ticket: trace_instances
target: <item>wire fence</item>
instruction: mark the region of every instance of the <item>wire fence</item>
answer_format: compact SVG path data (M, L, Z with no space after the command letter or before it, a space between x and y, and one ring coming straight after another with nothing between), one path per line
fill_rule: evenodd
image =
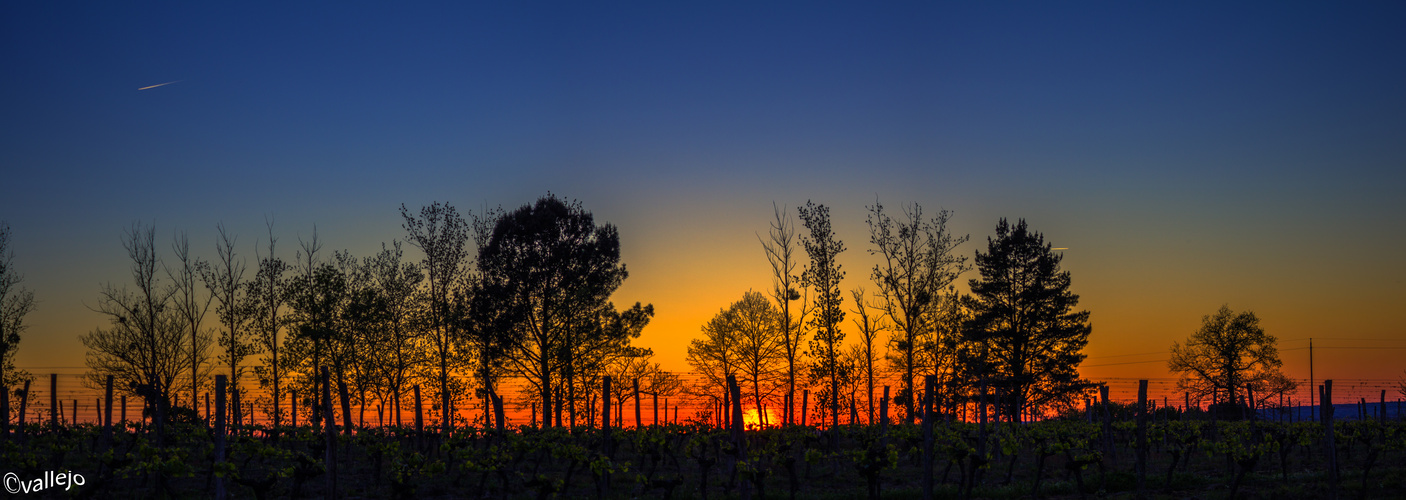
M34 375L25 409L27 422L57 420L64 424L101 423L104 391L87 385L83 367L21 367ZM717 399L699 386L706 378L697 372L674 372L684 387L696 390L668 395L641 394L639 415L643 424L670 422L713 421ZM1398 415L1403 404L1397 381L1389 379L1334 379L1333 403L1343 405L1365 404L1367 415L1374 415L1384 399L1387 416ZM518 377L501 380L498 390L503 399L507 426L527 424L539 419L540 399L531 383ZM271 424L271 391L261 387L251 374L239 380L241 413L245 422ZM353 423L360 425L388 425L396 423L395 402L368 396L362 405L359 393L349 396ZM1177 387L1177 378L1148 378L1148 399L1157 407L1185 408L1188 398ZM1311 418L1309 380L1300 378L1298 390L1267 402L1263 406L1288 408L1302 418ZM113 420L143 421L143 399L118 391L113 394ZM1126 404L1137 402L1138 378L1106 378L1094 381L1108 385L1110 401ZM482 423L485 415L483 400L469 395L455 403L455 424ZM439 417L433 382L422 382L422 404L426 425L438 425ZM282 422L289 423L294 416L299 423L309 422L308 405L299 405L296 416L290 413L293 391L283 390L280 405ZM613 412L616 424L635 426L635 400L631 396ZM770 422L779 422L784 391L774 391L762 401ZM400 404L399 421L408 425L414 422L415 410L412 392L408 386ZM902 382L895 375L876 379L876 402L886 384L895 395ZM854 398L861 421L867 420L869 396L862 385ZM207 390L197 398L195 409L198 416L209 418L211 397ZM177 391L173 404L190 408L189 389ZM810 421L818 423L815 387L809 399ZM19 418L20 402L11 397L11 423ZM794 407L797 413L801 412L803 387L798 387ZM341 419L340 399L333 388L334 413ZM577 414L577 423L594 422L593 415ZM757 412L749 394L743 398L749 412ZM1356 418L1358 411L1340 411L1341 418ZM616 382L616 387L631 387L630 381ZM1206 407L1192 398L1192 407ZM1323 380L1314 380L1314 391ZM842 423L850 416L841 413ZM563 422L571 417L563 414ZM599 402L593 410L599 412Z

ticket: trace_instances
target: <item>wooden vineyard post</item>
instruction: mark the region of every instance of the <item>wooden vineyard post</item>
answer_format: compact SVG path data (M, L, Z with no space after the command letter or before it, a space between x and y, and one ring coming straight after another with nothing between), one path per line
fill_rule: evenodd
M659 423L659 397L658 392L656 387L654 392L652 392L653 414L653 424L657 426ZM667 406L666 411L667 413Z
M1324 380L1324 384L1319 387L1320 413L1320 418L1324 428L1324 447L1328 460L1331 495L1333 499L1337 499L1338 473L1337 460L1334 435L1334 427L1333 418L1334 408L1331 402L1332 396L1332 380Z
M292 428L297 429L297 390L290 390L290 417Z
M30 380L26 380L24 383L20 403L20 408L17 420L18 426L17 434L20 438L21 442L23 441L26 416L27 404L30 394Z
M125 425L126 421L126 411L127 407L126 400L126 396L122 395L120 398L120 407L119 411L120 415L120 422Z
M933 409L936 378L933 374L924 376L923 418L922 422L923 442L922 469L921 473L922 479L922 500L932 500L934 487L934 455L933 443L934 435L933 422L934 414Z
M231 416L236 435L238 433L238 429L242 424L242 409L240 401L240 392L237 385L237 381L231 381L231 383L235 383L237 386L231 388L231 400L232 414Z
M496 428L499 433L503 432L505 428L505 417L502 399L496 392L491 392L490 395L494 406L496 421Z
M1385 390L1381 390L1379 407L1378 412L1379 422L1384 426L1386 422L1386 404L1385 398L1386 392Z
M72 402L72 409L71 420L70 424L74 426L78 425L78 400L74 399Z
M105 379L105 402L104 406L105 414L103 420L103 441L106 446L110 446L112 441L112 408L114 379L114 375L107 375Z
M9 388L8 384L0 385L0 439L9 441L10 431Z
M216 395L215 422L214 436L215 440L215 454L214 461L217 469L225 460L225 453L226 441L225 437L226 411L225 399L227 379L225 375L216 375L215 386ZM216 474L215 481L215 500L223 500L227 498L225 479L222 474Z
M417 450L421 444L421 436L423 433L422 404L420 387L418 384L413 387L415 402L415 433L417 446ZM544 415L544 421L550 417L544 414Z
M1112 417L1109 399L1109 389L1106 384L1100 387L1100 398L1102 403L1103 417L1103 446L1105 456L1109 457L1109 463L1116 469L1116 458L1115 449L1113 445L1112 430Z
M728 390L732 404L730 411L732 418L732 424L731 433L737 453L737 457L733 467L735 471L738 467L737 463L746 459L746 446L740 388L734 376L727 376ZM750 485L748 481L740 481L741 498L750 500Z
M608 434L610 422L610 397L609 397L611 377L607 375L603 378L602 389L603 396L602 399L602 428L603 434Z
M636 429L642 428L641 405L639 383L638 379L633 379L633 385L635 408L635 417Z
M722 401L723 411L723 426L730 430L732 427L732 414L731 410L732 406L730 385L725 388Z
M57 374L51 374L50 381L50 394L51 426L57 428L59 424L58 419L59 404L57 396Z
M803 392L802 405L801 424L803 427L807 426L808 416L808 408L809 390L805 389Z
M856 395L852 394L851 397L850 420L850 425L856 425L858 422L857 399ZM872 419L870 423L872 424Z
M1146 463L1148 452L1148 445L1146 437L1147 431L1147 396L1148 380L1139 380L1138 399L1139 401L1137 419L1136 437L1137 463L1136 468L1138 493L1139 497L1145 498Z
M351 435L353 426L352 423L352 416L348 391L348 388L341 373L339 373L338 380L343 417L343 434Z
M320 382L322 390L321 398L323 403L324 426L326 447L325 446L326 484L325 498L330 500L336 498L336 477L337 473L335 452L336 444L335 421L332 411L330 388L330 377L328 367L321 367Z
M610 429L611 405L611 387L612 377L608 375L604 375L602 385L602 426L603 450L608 458L613 458ZM603 484L606 491L610 490L610 474L606 473ZM603 492L598 491L598 498L602 496Z
M211 422L212 415L211 413L211 409L210 392L204 393L205 407L205 420L208 426Z

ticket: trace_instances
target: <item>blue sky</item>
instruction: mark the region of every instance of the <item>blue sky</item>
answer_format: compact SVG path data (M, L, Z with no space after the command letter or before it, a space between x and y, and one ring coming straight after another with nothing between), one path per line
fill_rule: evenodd
M42 304L32 318L32 361L73 355L77 335L102 322L90 311L100 282L124 279L119 234L135 220L189 231L197 250L212 255L213 226L222 221L234 228L250 256L270 216L287 252L316 225L329 246L364 254L402 233L395 209L445 199L463 208L526 203L550 190L574 199L620 227L632 276L620 299L656 303L656 349L682 360L677 339L767 277L754 233L765 230L773 201L793 206L812 198L835 206L837 229L850 245L849 287L868 278L863 206L878 197L891 206L910 201L957 211L954 227L982 245L998 217L1025 217L1057 246L1069 246L1066 263L1096 323L1090 350L1113 356L1179 340L1222 303L1255 310L1288 338L1345 331L1401 338L1406 207L1406 10L1400 3L954 3L561 3L386 5L363 2L206 4L9 2L0 7L0 217L13 225L17 262Z

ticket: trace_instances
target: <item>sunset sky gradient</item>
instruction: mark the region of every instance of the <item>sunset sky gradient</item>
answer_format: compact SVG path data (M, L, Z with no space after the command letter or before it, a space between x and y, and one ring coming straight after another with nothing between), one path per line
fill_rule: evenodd
M368 256L384 242L405 237L397 210L446 200L464 211L499 205L511 210L549 192L581 201L599 220L618 225L629 276L615 303L652 302L658 314L640 339L668 368L685 371L685 348L703 322L748 290L768 287L770 272L760 245L775 203L793 207L809 199L832 206L848 288L873 285L864 207L878 199L893 210L908 202L956 211L951 228L972 238L960 252L983 251L999 217L1022 218L1059 248L1094 327L1083 372L1088 377L1166 377L1167 350L1223 304L1258 313L1267 332L1280 338L1286 373L1307 378L1306 345L1352 347L1315 351L1317 379L1396 379L1406 366L1406 52L1406 4L1025 2L719 3L715 2L446 4L428 7L363 3L269 4L4 2L0 12L0 217L12 225L16 264L39 302L18 354L21 367L80 367L84 361L78 336L106 323L95 311L100 283L128 282L120 236L134 221L155 222L162 242L184 229L201 257L214 257L214 225L225 222L250 260L272 217L284 259L316 228L326 247Z

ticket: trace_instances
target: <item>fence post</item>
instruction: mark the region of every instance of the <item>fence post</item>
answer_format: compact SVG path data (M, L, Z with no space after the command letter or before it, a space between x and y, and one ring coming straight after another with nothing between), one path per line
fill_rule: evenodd
M1324 380L1324 384L1320 386L1321 421L1323 422L1325 437L1325 443L1324 447L1328 457L1331 498L1337 499L1338 473L1337 460L1334 435L1334 427L1333 418L1334 408L1331 402L1332 380Z
M1146 436L1147 430L1147 396L1148 380L1139 380L1138 398L1139 402L1136 433L1137 445L1137 481L1139 497L1145 498L1146 461L1148 453Z
M657 426L659 423L659 397L657 387L652 394L653 412L653 424ZM667 412L667 406L666 409Z
M58 425L58 418L59 404L57 396L57 374L51 374L50 381L50 394L51 426L56 428Z
M1113 445L1112 430L1112 416L1109 398L1109 388L1106 384L1100 387L1100 398L1102 403L1103 415L1103 442L1104 454L1109 457L1109 461L1112 468L1116 468L1116 450Z
M1381 424L1385 425L1386 419L1386 411L1385 400L1386 390L1381 390L1379 407L1378 408L1378 419Z
M933 440L934 436L933 421L934 414L933 410L934 400L935 384L936 376L927 374L924 378L923 418L922 423L923 440L922 473L922 500L932 500L934 487L933 466Z
M731 411L732 417L732 436L737 452L737 458L734 464L734 472L737 467L736 463L746 459L746 443L743 431L744 427L740 388L734 376L729 375L727 378L729 394L731 395L732 405ZM741 498L750 499L750 482L744 479L740 484Z
M633 379L633 386L635 405L635 411L636 429L642 428L641 407L639 384L638 379Z
M216 395L215 422L215 454L214 461L218 470L218 465L224 463L226 442L225 436L226 412L225 397L227 380L225 375L216 375L215 386ZM224 500L227 496L225 485L225 478L220 474L216 474L215 483L215 500Z
M610 387L611 377L607 375L603 377L602 392L602 428L603 434L608 434L610 422Z
M332 410L330 387L330 375L327 366L322 366L321 370L320 383L322 390L321 398L323 403L325 437L326 442L325 453L326 475L327 473L325 498L330 500L336 498L336 461L335 449L336 445L335 420Z
M417 450L421 445L421 436L423 432L422 405L420 386L418 384L413 387L415 399L415 423ZM549 415L544 415L544 419L550 419Z
M501 397L494 392L489 392L494 406L496 421L496 428L500 434L503 432L505 427L505 416Z
M343 413L343 422L344 424L343 433L349 435L352 433L352 419L348 388L342 375L339 371L338 380L341 404Z
M7 383L5 384L0 384L0 439L8 440L10 434L9 387Z
M119 410L120 414L120 422L125 426L126 418L126 411L127 407L126 402L126 395L122 395L120 398L120 406Z
M807 426L808 416L808 402L809 390L804 388L803 393L801 422L801 424L803 427Z
M107 375L105 382L105 402L104 407L105 413L103 421L103 437L104 443L110 446L112 435L112 407L114 379L114 375Z
M295 430L297 427L297 390L290 390L290 413L291 425Z

